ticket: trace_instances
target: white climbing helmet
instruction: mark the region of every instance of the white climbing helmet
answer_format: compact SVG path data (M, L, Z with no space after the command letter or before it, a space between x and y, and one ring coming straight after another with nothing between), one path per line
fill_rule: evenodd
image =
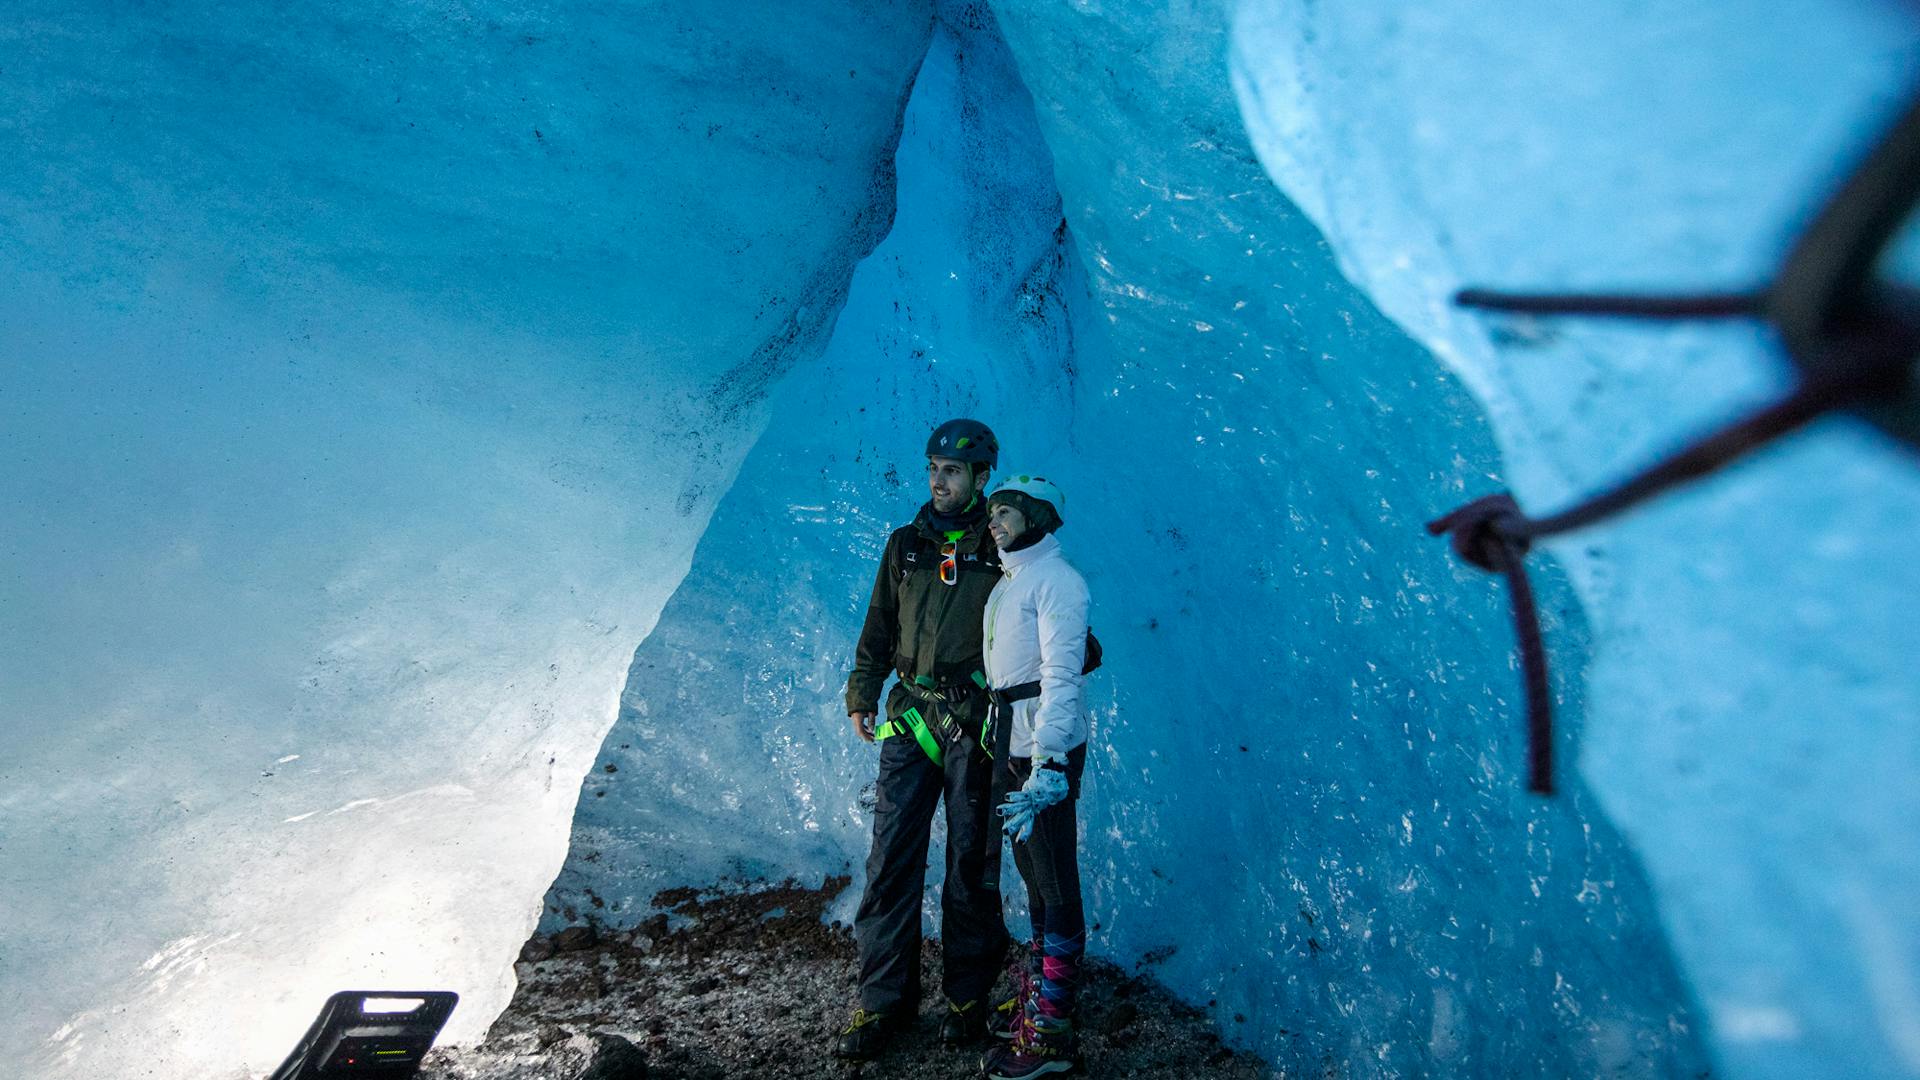
M1024 474L1015 474L1007 477L993 490L995 495L1009 491L1019 492L1031 498L1048 502L1058 512L1064 512L1064 494L1058 486L1044 477Z
M989 497L989 503L999 500L1012 504L1027 517L1029 528L1037 527L1048 533L1058 529L1064 522L1064 494L1057 485L1043 477L1027 474L1011 474L998 485Z

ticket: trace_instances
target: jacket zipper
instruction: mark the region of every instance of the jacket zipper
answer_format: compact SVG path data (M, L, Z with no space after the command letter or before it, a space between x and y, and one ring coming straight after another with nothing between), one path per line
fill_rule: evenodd
M1009 584L1013 578L1008 573L993 591L988 613L986 642L983 660L991 682L993 669L991 659L997 627L997 611L1005 597L999 588L999 584Z

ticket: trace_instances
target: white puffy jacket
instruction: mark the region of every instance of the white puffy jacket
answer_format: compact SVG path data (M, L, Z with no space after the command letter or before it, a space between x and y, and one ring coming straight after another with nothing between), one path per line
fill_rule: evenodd
M991 687L999 690L1037 680L1042 684L1040 697L1014 703L1010 755L1016 757L1064 753L1088 741L1089 725L1082 706L1083 669L1090 597L1083 577L1063 556L1058 538L1050 534L1026 549L1000 553L1003 575L989 596L983 620L984 671Z

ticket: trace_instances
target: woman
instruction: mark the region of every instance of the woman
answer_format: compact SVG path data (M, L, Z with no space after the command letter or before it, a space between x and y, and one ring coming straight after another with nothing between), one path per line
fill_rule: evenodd
M1001 552L1002 577L989 596L983 621L984 668L993 702L998 790L1010 792L999 809L1028 893L1033 937L1002 1035L1010 1035L1012 1044L989 1051L982 1065L992 1080L1015 1080L1070 1071L1078 1064L1073 1022L1076 986L1086 938L1077 860L1076 804L1089 726L1080 702L1088 634L1089 593L1083 578L1064 558L1054 532L1062 526L1063 493L1043 477L1014 475L990 494L987 526Z

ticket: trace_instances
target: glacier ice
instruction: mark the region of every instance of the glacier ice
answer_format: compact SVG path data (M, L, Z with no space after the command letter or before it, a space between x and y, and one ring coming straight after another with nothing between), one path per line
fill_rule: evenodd
M547 930L589 917L626 925L648 914L651 895L665 887L793 876L813 879L861 864L867 843L873 749L851 737L840 697L885 535L924 499L922 448L931 416L987 414L1012 455L1068 459L1070 431L1049 430L1048 417L1067 415L1075 395L1071 295L1085 292L1067 251L1060 209L1028 107L1007 108L1019 85L1003 42L943 19L916 79L896 161L900 203L893 230L856 272L831 342L819 362L788 377L772 395L770 428L748 456L703 537L686 578L635 655L618 720L582 790L572 852L548 900ZM927 889L937 899L942 867L936 862Z
M38 1077L226 1077L276 1064L328 993L347 986L451 988L465 997L447 1037L474 1038L507 1001L516 951L562 858L579 779L612 719L621 677L762 422L765 385L821 348L854 264L887 229L899 111L930 32L930 9L914 4L835 5L796 25L778 4L667 4L552 11L482 1L443 5L13 5L0 44L0 232L8 239L0 286L0 552L0 982L11 996L0 1056Z
M1083 828L1095 951L1148 966L1287 1071L1342 1068L1354 1075L1683 1075L1707 1066L1689 1001L1637 863L1575 778L1565 799L1547 804L1522 795L1508 665L1502 600L1419 531L1419 522L1496 466L1491 436L1465 388L1346 283L1311 223L1276 192L1238 133L1220 12L1070 14L1048 5L994 5L1006 44L979 5L950 4L916 85L899 154L895 229L861 268L822 364L790 375L773 396L774 425L748 456L654 633L636 654L620 717L584 790L572 851L549 899L548 927L585 917L622 925L645 918L654 889L732 878L859 874L872 753L848 734L837 696L884 534L924 498L915 477L926 426L961 412L999 425L1008 468L1046 468L1069 492L1065 546L1090 580L1109 665L1092 681L1097 720ZM1578 656L1587 634L1566 580L1548 581L1555 646ZM1573 707L1585 691L1572 667L1560 687ZM1049 205L1005 198L1039 187ZM991 121L995 142L966 140Z
M1733 327L1648 329L1462 316L1445 302L1457 285L1662 287L1743 284L1764 270L1912 73L1913 14L1894 3L1404 5L1106 0L810 5L659 3L547 13L485 0L279 12L191 3L158 10L27 1L1 40L1 496L0 675L0 981L17 999L0 1051L48 1076L218 1076L272 1063L325 993L346 982L447 984L467 995L449 1039L470 1041L506 1000L512 956L547 888L545 922L638 920L659 887L855 872L865 851L871 752L848 734L837 696L881 540L920 500L917 448L931 422L974 413L1000 429L1010 467L1046 467L1075 507L1062 538L1090 580L1109 665L1093 680L1096 732L1084 823L1095 950L1156 973L1285 1070L1355 1075L1920 1076L1915 895L1911 625L1920 480L1878 437L1830 423L1714 482L1535 555L1564 726L1562 798L1525 797L1505 599L1418 526L1468 496L1511 484L1529 508L1559 504L1782 384L1763 335Z
M1237 9L1233 69L1255 146L1278 184L1321 226L1347 274L1474 385L1506 449L1505 472L1524 506L1546 513L1630 472L1659 452L1777 392L1787 372L1766 335L1743 327L1637 327L1563 321L1485 320L1448 309L1443 299L1464 284L1564 289L1733 289L1764 282L1803 223L1913 90L1920 25L1911 7L1887 3L1539 4L1495 14L1468 4L1310 6L1250 0ZM1920 859L1903 827L1920 809L1910 778L1920 757L1910 721L1920 710L1909 605L1920 584L1910 546L1920 534L1920 478L1911 455L1857 425L1831 420L1713 481L1550 547L1574 576L1593 631L1579 768L1647 865L1675 951L1700 1002L1720 1064L1735 1076L1920 1076Z

